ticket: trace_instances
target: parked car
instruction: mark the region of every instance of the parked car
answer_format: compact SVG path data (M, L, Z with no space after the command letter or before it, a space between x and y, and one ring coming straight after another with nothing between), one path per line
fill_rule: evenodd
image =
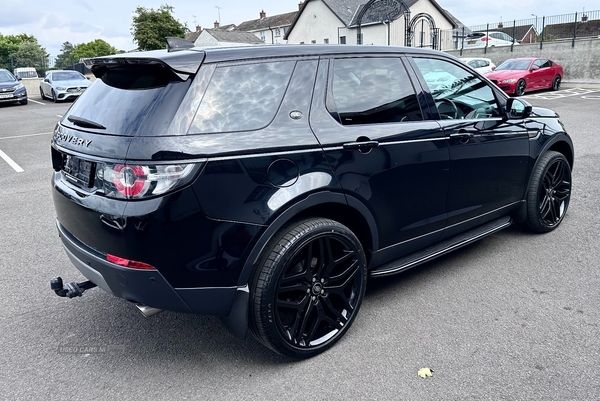
M6 69L0 69L0 103L11 102L17 102L25 106L28 102L27 91L23 84L20 82L21 78L15 76Z
M38 78L38 75L36 69L32 67L20 67L14 69L13 72L14 76L23 79L34 79Z
M574 146L555 113L507 96L494 85L476 75L457 58L431 49L341 45L317 46L281 45L256 47L214 48L128 53L89 60L96 80L58 122L51 142L53 196L60 238L70 260L89 281L65 284L60 276L51 280L51 287L59 296L74 297L95 286L133 303L147 316L165 310L220 316L226 328L242 339L250 331L264 346L285 355L306 359L329 348L347 332L360 308L368 279L397 274L519 222L536 233L550 232L562 223L569 205ZM452 77L432 90L423 76L435 70Z
M501 64L492 72L486 74L486 77L499 86L504 91L508 94L512 94L520 96L530 91L545 89L559 90L563 74L563 68L555 62L551 60L543 58L513 58L505 61Z
M507 46L516 45L520 44L510 36L502 32L490 31L492 32L474 32L466 37L463 42L463 48L467 49L472 48L495 47Z
M496 67L492 60L488 58L461 58L460 60L470 66L475 70L481 74L485 74L485 73L493 71Z
M76 99L84 92L91 83L91 81L77 71L65 70L57 70L47 72L44 80L40 82L40 94L43 99L49 98L55 102L62 100Z

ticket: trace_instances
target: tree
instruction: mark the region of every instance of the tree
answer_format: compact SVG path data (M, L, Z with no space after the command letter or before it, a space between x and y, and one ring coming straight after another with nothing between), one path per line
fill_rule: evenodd
M71 54L77 63L80 58L87 58L103 56L116 54L118 52L117 49L112 46L105 41L101 39L97 39L87 43L77 44L74 49Z
M13 59L11 64L12 55L19 50L20 45L25 42L31 42L37 44L37 40L34 36L25 34L16 35L5 35L0 34L0 68L5 68L10 69L16 66Z
M61 50L55 60L55 68L60 69L64 69L72 65L76 61L72 54L75 47L71 43L67 41L62 44Z
M134 41L137 45L139 50L153 50L166 48L166 44L165 37L169 36L183 38L185 34L188 30L186 25L182 24L172 16L174 8L168 5L161 5L159 9L155 10L151 8L139 7L136 8L131 29Z
M37 42L32 42L28 41L22 43L15 52L11 54L11 56L14 62L14 67L35 67L39 70L45 70L48 65L48 55L45 48L41 47Z

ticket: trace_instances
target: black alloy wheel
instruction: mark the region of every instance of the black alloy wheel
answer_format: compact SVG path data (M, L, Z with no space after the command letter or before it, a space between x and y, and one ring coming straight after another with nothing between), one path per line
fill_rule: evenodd
M251 291L250 328L257 339L277 353L298 358L308 358L325 351L344 335L358 313L366 289L367 268L365 255L359 240L348 228L335 221L315 218L296 223L284 229L269 244L255 274Z
M544 233L554 230L562 221L567 211L570 199L571 191L571 168L566 158L561 153L553 151L547 151L540 159L534 171L528 193L527 202L528 214L526 223L527 227L536 232Z
M41 87L40 85L40 95L43 101L45 98L46 98L42 88Z
M552 87L550 88L554 91L558 91L560 89L561 79L560 75L556 75L553 80Z
M526 86L526 84L524 80L522 79L520 79L517 83L515 91L515 95L517 96L521 96L525 94Z
M51 93L53 102L56 103L58 102L57 96L53 89L52 88Z

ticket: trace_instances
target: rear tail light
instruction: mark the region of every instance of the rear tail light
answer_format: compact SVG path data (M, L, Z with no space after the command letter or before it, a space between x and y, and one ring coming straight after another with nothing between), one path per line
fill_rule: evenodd
M487 37L483 37L482 36L481 41L485 41L484 42L489 40L491 39Z
M116 264L120 266L134 269L147 270L157 270L153 266L146 263L122 258L111 254L107 254L106 260L110 262Z
M171 190L186 184L193 178L193 173L197 164L144 165L140 164L126 164L106 163L99 164L97 174L97 178L102 182L106 196L115 198L136 199L142 199L163 194Z

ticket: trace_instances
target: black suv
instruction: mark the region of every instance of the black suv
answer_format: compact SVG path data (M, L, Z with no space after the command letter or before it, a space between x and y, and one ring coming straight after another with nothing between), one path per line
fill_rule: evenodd
M57 124L51 145L54 173L52 183L58 231L69 258L89 282L64 284L58 276L50 284L59 296L73 297L96 285L107 292L135 303L146 316L166 310L219 316L231 333L244 338L249 330L266 346L281 354L304 358L323 352L341 338L358 314L368 277L381 277L401 272L519 222L536 232L550 232L562 222L570 200L573 145L555 113L508 97L494 85L452 56L426 49L343 45L283 45L271 46L143 52L91 59L91 69L97 78Z

